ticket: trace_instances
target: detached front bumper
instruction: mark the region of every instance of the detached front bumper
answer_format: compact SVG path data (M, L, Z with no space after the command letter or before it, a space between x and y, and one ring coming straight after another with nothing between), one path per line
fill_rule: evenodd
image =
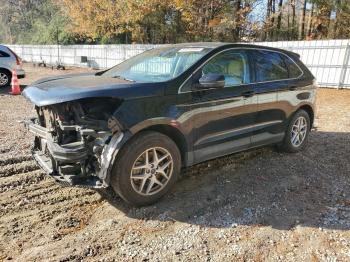
M34 150L33 149L32 154L34 158L38 164L44 171L58 182L64 185L71 186L85 187L92 188L101 188L105 187L100 179L96 177L89 177L85 179L80 178L75 174L73 173L70 175L66 173L65 174L57 172L54 170L53 161L51 157L44 153L38 150Z
M67 144L61 145L53 141L51 132L46 128L41 126L36 123L36 118L24 121L24 125L29 131L35 135L35 140L32 154L37 163L45 172L56 180L66 185L79 186L97 188L107 187L109 182L109 175L113 161L119 149L119 145L123 137L122 133L112 135L107 139L105 140L109 142L103 145L99 144L101 153L98 157L94 156L96 163L99 167L96 169L89 168L91 157L94 153L92 151L83 140Z

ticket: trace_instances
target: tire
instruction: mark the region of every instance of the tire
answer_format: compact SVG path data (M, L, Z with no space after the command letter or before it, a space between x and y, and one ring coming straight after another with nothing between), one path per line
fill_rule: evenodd
M104 199L111 203L115 202L119 197L111 187L106 187L108 188L96 188L95 191Z
M166 194L174 185L179 175L181 168L181 157L180 152L176 144L168 137L160 133L151 131L145 131L137 135L124 146L119 153L113 166L111 177L111 185L115 192L128 203L134 206L143 206L153 204ZM148 157L148 166L147 163L147 155ZM159 162L156 161L158 158ZM155 151L157 158L155 156Z
M310 117L308 113L304 110L300 109L292 116L289 122L288 127L286 131L284 139L282 143L279 147L282 151L290 153L295 153L303 150L307 147L308 143L308 139L310 131ZM300 130L296 127L300 122L302 124L298 127L305 125L305 127L300 129ZM305 136L303 131L303 130L305 131Z
M8 86L11 84L11 80L12 76L11 73L6 70L0 69L0 88Z

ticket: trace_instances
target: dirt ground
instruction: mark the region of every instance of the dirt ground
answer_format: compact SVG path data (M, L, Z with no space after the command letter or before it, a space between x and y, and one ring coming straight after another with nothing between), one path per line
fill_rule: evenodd
M43 173L31 158L30 153L32 135L23 129L17 121L34 114L32 107L23 97L7 95L8 90L1 90L0 99L0 260L27 261L350 261L350 90L320 89L318 93L318 110L315 129L310 136L309 146L303 153L291 154L278 153L273 146L236 154L211 161L183 170L183 175L172 192L160 202L152 206L141 208L132 208L119 199L107 200L93 190L60 186ZM88 69L72 69L61 71L33 67L25 64L27 78L19 81L25 85L43 76L84 71Z

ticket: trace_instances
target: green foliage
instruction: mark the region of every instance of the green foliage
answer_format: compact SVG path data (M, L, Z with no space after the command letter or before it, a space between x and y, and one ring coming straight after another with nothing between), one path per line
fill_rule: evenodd
M34 20L32 26L31 32L29 40L31 43L40 44L48 44L57 43L58 40L62 44L67 44L74 43L74 39L71 33L69 33L65 28L65 24L69 23L69 19L61 14L61 13L57 6L52 5L49 1L45 5L43 3L42 14L39 18Z
M1 0L3 4L2 6L0 1L0 23L1 41L4 42L24 44L57 44L57 35L61 44L75 43L74 35L66 29L66 25L70 22L69 18L63 15L60 7L55 4L50 0L25 0L9 1Z

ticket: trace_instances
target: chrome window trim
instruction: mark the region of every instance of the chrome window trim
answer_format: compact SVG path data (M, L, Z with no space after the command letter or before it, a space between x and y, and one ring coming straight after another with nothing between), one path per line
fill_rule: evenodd
M248 99L241 96L235 96L237 97L221 98L213 100L204 101L200 102L196 102L192 104L179 104L178 106L188 107L189 106L196 105L209 104L215 102L222 102L229 101L235 99L239 100L246 99ZM209 88L212 89L218 89L216 88ZM204 89L207 90L209 89Z
M233 85L236 86L243 86L255 84L264 83L268 83L272 82L289 80L298 79L304 75L304 72L296 62L288 55L284 53L279 51L262 48L239 47L238 47L233 47L221 51L215 54L202 63L194 72L187 77L181 85L178 90L178 94L196 92L191 90L187 91L182 91L181 89L196 72L205 64L210 60L216 56L222 53L227 51L236 49L243 50L261 50L265 51L278 53L283 55L285 56L293 62L299 69L301 73L298 77L281 79L275 80L266 81L243 84ZM218 89L216 88L209 88L205 89L199 89L201 90L205 90Z

